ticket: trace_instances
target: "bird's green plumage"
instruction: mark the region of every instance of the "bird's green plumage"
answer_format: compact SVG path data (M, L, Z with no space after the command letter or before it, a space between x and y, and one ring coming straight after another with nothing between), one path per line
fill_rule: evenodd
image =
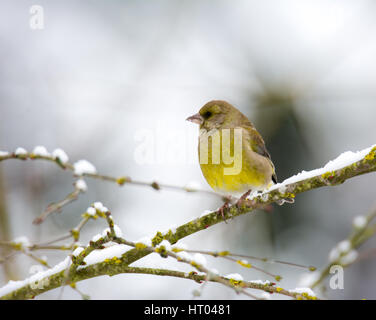
M208 161L200 164L202 172L209 185L216 191L226 194L240 194L250 190L263 190L271 185L272 181L276 182L275 169L262 137L257 131L249 120L237 109L225 101L216 100L207 103L199 110L199 116L202 121L200 127L199 150L199 160L200 156L201 145L208 139L207 147ZM234 159L234 161L241 159L241 170L235 174L224 174L224 168L230 168L235 164L226 164L223 160L223 152L226 151L232 156L237 156L233 153L238 142L241 147L241 153L239 157ZM223 136L224 129L228 129L230 136L229 144L224 143ZM215 159L215 151L213 154L213 149L218 150L220 155L220 161L216 163L212 160ZM213 138L217 133L220 139ZM239 136L241 140L240 144Z

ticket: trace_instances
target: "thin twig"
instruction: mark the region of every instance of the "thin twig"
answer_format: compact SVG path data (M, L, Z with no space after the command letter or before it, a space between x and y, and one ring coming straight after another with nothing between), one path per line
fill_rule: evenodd
M212 191L188 186L180 186L162 183L154 181L150 182L138 180L135 180L127 176L123 176L117 177L106 175L94 173L82 173L81 176L92 178L115 183L121 186L125 184L143 186L151 187L155 190L167 189L169 190L182 191L192 193L201 193L213 195L217 197L223 197L220 195ZM51 156L46 156L36 155L32 153L29 153L18 155L14 153L9 153L8 155L0 156L0 162L5 160L14 159L26 160L29 159L35 160L37 159L44 160L56 163L60 167L74 172L75 168L74 165L68 162L62 163L59 158L55 158Z
M74 201L78 198L79 194L83 192L81 189L75 188L75 190L67 195L64 199L55 203L50 204L42 214L33 220L33 224L40 224L51 214L55 212L59 211L65 206Z

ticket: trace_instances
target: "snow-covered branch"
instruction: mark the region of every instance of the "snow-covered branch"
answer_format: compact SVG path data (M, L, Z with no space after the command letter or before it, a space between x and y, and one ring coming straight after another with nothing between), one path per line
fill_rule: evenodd
M297 299L317 299L311 289L298 288L294 290L286 290L267 280L244 281L240 274L219 275L217 270L208 268L206 260L202 254L197 252L192 257L186 249L171 246L170 242L163 240L157 245L153 245L153 240L149 239L142 242L134 242L124 239L120 229L114 222L111 213L104 206L97 202L87 210L83 217L85 222L89 219L105 218L109 227L94 237L86 247L76 247L71 256L56 266L22 281L12 281L0 289L0 299L25 299L32 298L42 293L58 287L62 287L69 284L72 288L76 288L76 282L103 275L114 275L124 273L134 273L176 277L193 280L200 283L216 282L233 289L238 293L241 293L255 299L267 299L271 293L277 293ZM123 260L124 254L130 251L131 246L137 250L146 250L150 253L157 253L163 258L171 257L196 269L196 271L186 272L158 268L130 267ZM17 250L24 252L30 249L39 249L25 240L5 243ZM232 254L228 252L214 253L210 252L203 253L214 256L228 257ZM252 294L245 289L253 289L263 291L260 296ZM243 260L240 264L248 268L254 267ZM71 235L75 238L79 236L72 231ZM80 222L80 231L84 224ZM276 275L276 281L281 280ZM196 295L201 293L197 290Z
M122 238L112 220L111 215L107 213L106 208L102 207L88 211L86 218L97 215L102 211L102 217L106 218L109 228L105 233L94 238L86 248L76 248L71 257L69 257L60 264L40 274L20 282L10 283L0 290L0 296L6 299L29 298L46 291L67 284L66 271L69 267L69 281L73 283L82 280L106 274L111 275L122 273L131 272L129 265L149 254L155 252L178 259L179 254L168 249L163 245L167 242L172 245L185 237L224 221L215 211L205 214L176 228L171 229L163 233L158 231L147 243L130 242ZM243 202L242 206L236 205L229 206L224 212L224 217L228 219L251 212L255 209L263 207L274 202L280 204L287 200L294 199L299 193L306 192L321 187L338 185L356 176L376 171L376 147L373 146L358 152L345 152L336 159L330 162L322 168L298 174L260 194L255 194ZM240 284L244 280L219 276L208 277L212 272L195 261L191 261L180 257L183 262L189 263L199 271L205 273L205 279L218 282L240 290L244 289ZM0 153L0 160L23 157L38 158L60 162L58 158L47 155L33 155L16 151L15 153L9 154ZM48 280L48 285L40 289L32 289L31 284L42 280ZM297 298L312 298L311 292L296 290ZM265 291L282 293L284 289L268 287ZM81 176L95 177L96 173L80 172ZM114 246L106 247L106 243L117 242ZM99 254L100 259L92 257L94 253ZM67 168L67 161L64 165Z

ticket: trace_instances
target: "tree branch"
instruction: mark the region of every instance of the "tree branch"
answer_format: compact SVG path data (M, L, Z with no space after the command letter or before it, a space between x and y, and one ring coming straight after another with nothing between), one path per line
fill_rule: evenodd
M267 191L253 197L243 202L242 206L232 205L223 212L226 219L233 218L251 212L256 209L275 202L282 202L287 199L293 199L297 194L309 191L318 188L326 186L336 186L356 176L376 171L376 147L372 147L365 155L362 159L341 168L331 171L324 172L318 169L311 172L317 174L311 177L301 180L293 179L293 182L288 183L292 179L288 179L286 183L277 184ZM77 269L69 274L70 280L74 282L106 274L113 275L126 272L130 268L129 265L152 252L147 248L136 248L127 251L113 263L106 261L94 264L81 269ZM158 231L151 241L154 248L164 240L168 240L172 244L183 238L224 221L215 211L180 226L175 231L170 230L164 234ZM63 270L48 276L49 284L48 289L32 289L28 284L5 295L0 298L7 299L16 299L29 298L51 289L61 286L65 278Z
M86 267L86 268L77 270L72 276L71 281L74 283L103 275L114 276L120 274L144 274L160 276L167 276L188 279L201 283L204 281L219 282L214 279L207 279L205 275L201 275L194 272L190 272L188 273L174 270L140 267L131 267L121 264L103 262L96 265ZM29 285L19 288L8 294L0 297L1 300L18 299L31 299L45 292L62 286L66 279L65 279L64 270L49 277L49 284L41 289L37 288L33 288ZM307 299L308 297L299 293L287 290L280 287L265 283L265 284L249 281L242 281L242 288L261 290L268 293L274 293L283 295L297 299ZM228 278L220 277L224 280L228 281Z

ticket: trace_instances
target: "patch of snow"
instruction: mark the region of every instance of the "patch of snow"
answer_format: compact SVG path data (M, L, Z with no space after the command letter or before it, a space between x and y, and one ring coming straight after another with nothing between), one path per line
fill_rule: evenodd
M76 175L91 174L96 174L97 172L95 166L88 161L86 160L80 160L74 163L74 172Z
M52 156L56 159L58 158L63 164L67 163L69 160L69 158L65 151L59 148L57 148L52 152Z
M149 247L153 246L152 245L152 241L150 237L143 237L139 239L135 242L137 243L141 243Z
M188 261L192 261L192 256L188 253L184 251L180 251L182 252L178 252L177 255L180 258Z
M89 207L88 209L87 207L86 213L90 215L91 216L93 216L97 213L96 212L95 208L91 207Z
M21 244L23 248L26 248L31 246L31 242L29 240L26 236L21 236L16 238L11 242L13 242L19 244Z
M309 171L303 171L287 179L280 183L274 185L264 192L265 193L278 189L283 188L284 192L287 185L310 178L321 175L327 172L334 171L341 169L345 167L363 159L376 145L372 145L374 146L369 147L357 152L347 151L338 156L337 158L328 162L324 167L316 169Z
M103 206L102 202L95 202L93 205L94 208L100 211L102 211L100 210L104 207Z
M288 291L291 293L296 293L301 294L305 293L309 295L309 296L316 297L316 295L311 288L296 288Z
M344 240L342 241L337 244L337 248L340 253L343 253L349 251L351 248L351 244L349 240Z
M157 248L163 246L164 246L166 250L170 251L171 249L171 245L169 241L167 240L163 240L158 246L157 244Z
M38 156L42 156L49 157L50 155L50 154L44 146L37 146L34 148L32 153Z
M200 265L205 267L207 263L207 261L205 257L201 254L199 253L195 253L193 256L193 261L194 261Z
M238 281L243 281L243 277L239 274L237 273L234 273L230 274L223 276L228 279L232 279Z
M216 275L219 275L219 271L217 269L213 268L209 269L210 272Z
M367 218L365 216L359 215L357 216L353 219L353 226L358 229L361 229L365 227L367 223Z
M250 280L249 282L253 284L262 285L270 285L271 283L270 281L266 280Z
M114 226L114 230L116 237L121 238L123 235L122 231L119 226L115 224Z
M328 256L329 262L334 262L338 260L340 256L340 252L338 251L337 247L333 247L329 253L329 258Z
M344 265L348 265L354 262L358 257L358 252L355 250L351 250L345 255L340 258L340 264Z
M83 251L84 251L84 248L82 247L78 247L73 251L72 255L76 257L77 256Z
M106 237L108 233L112 232L111 231L110 228L107 228L103 230L102 233L102 237Z
M84 267L102 262L107 259L110 259L115 257L119 257L119 258L126 252L130 249L130 247L126 245L122 244L115 244L115 245L108 247L99 250L99 249L94 250L86 257L85 257L84 261L86 264Z
M27 151L23 148L22 147L18 147L15 151L14 154L18 156L21 155L27 155Z
M94 208L103 213L105 213L109 211L109 209L107 207L103 206L104 205L100 202L95 202L93 205Z
M102 238L102 234L97 234L93 236L91 240L94 242L95 242L101 239Z
M193 191L200 190L201 186L202 185L198 182L194 181L192 181L188 182L185 186L184 189L191 192Z
M76 189L80 190L81 191L86 192L88 188L86 182L82 179L78 179L75 183L74 185Z

